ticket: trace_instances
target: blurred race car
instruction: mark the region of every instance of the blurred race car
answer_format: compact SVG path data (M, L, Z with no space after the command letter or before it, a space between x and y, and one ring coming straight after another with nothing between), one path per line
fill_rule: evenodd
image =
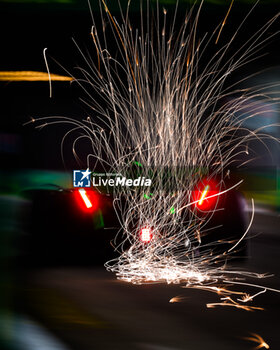
M29 202L29 212L26 229L27 234L24 244L26 254L25 259L29 264L65 265L70 264L78 265L85 264L101 264L117 256L111 244L120 227L113 205L112 195L102 194L92 188L63 189L55 186L47 188L24 191L24 196ZM248 222L246 201L243 195L238 190L231 190L218 197L208 197L216 191L215 182L204 180L193 192L193 199L195 203L192 209L196 211L196 215L203 221L209 211L213 210L213 214L206 221L203 231L208 234L201 235L201 250L210 244L212 249L217 253L225 251L231 247L234 241L239 240L247 228ZM148 244L152 238L152 233L148 228L144 227L139 229L139 240ZM236 248L235 256L246 256L247 245L245 240Z

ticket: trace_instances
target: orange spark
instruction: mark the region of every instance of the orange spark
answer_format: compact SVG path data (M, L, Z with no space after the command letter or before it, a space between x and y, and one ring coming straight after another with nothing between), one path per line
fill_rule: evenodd
M253 333L251 333L252 337L247 337L243 339L248 340L256 343L259 345L254 349L258 350L256 349L263 349L261 348L269 349L270 347L264 340L260 335Z
M178 296L171 298L169 301L169 303L177 303L182 301L187 298L183 296Z
M249 301L251 301L256 297L261 294L266 293L267 289L265 288L264 290L259 292L254 295L250 296L252 295L245 293L242 298L243 299L236 299L241 302L246 303Z
M201 290L217 293L219 295L225 296L228 295L234 295L232 294L239 295L244 295L244 292L242 292L232 291L222 287L210 286L202 286L196 285L198 286L194 286L191 288L198 289L203 289Z
M216 40L215 44L217 44L219 40L220 36L224 26L225 26L226 22L232 7L234 0L232 0L230 6L226 15L223 22L222 23L221 27Z
M209 308L213 308L217 306L228 306L233 307L247 311L262 310L260 311L264 310L264 309L260 307L256 307L250 306L242 305L238 303L231 298L229 297L225 297L227 298L223 298L224 301L220 303L211 303L207 304L208 309Z

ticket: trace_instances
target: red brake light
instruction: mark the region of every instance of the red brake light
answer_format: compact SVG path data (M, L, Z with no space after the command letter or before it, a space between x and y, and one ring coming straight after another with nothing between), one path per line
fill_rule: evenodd
M152 234L151 229L146 227L147 228L142 228L140 233L140 237L141 241L145 243L149 243L150 242L152 238Z
M218 191L216 182L212 180L206 179L204 179L198 184L196 188L193 192L193 200L195 203L195 207L202 211L214 209L217 203L218 197L219 196L215 196L220 191Z
M83 188L81 188L77 191L75 191L76 197L76 199L81 209L88 212L88 211L92 212L96 210L98 207L98 198L97 194L93 191L91 190L87 190Z
M78 190L80 194L87 209L89 209L93 207L93 206L89 198L88 197L85 189L80 189Z

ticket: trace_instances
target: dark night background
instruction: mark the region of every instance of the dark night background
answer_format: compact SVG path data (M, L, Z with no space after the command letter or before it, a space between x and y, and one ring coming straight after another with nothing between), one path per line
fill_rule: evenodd
M18 2L8 1L0 2L1 50L1 70L6 71L27 70L36 71L46 71L43 55L43 49L48 48L47 54L50 67L52 73L67 75L63 69L53 61L52 57L63 67L75 75L77 71L74 67L85 65L79 53L72 40L74 38L82 50L94 56L95 52L90 35L91 19L87 3L86 1L63 1L59 2L51 1ZM82 119L91 112L79 99L83 95L77 86L70 87L69 82L53 82L53 98L49 100L49 87L47 82L1 82L1 103L2 109L1 132L16 135L16 145L11 146L10 154L1 153L1 159L8 163L8 167L46 169L64 169L60 156L60 140L65 130L49 128L41 131L34 131L33 126L23 127L24 122L40 116L60 115ZM232 52L239 48L242 43L279 11L280 6L278 2L261 1L247 20L232 48ZM243 71L236 72L231 81L247 74L254 73L267 68L277 67L280 55L279 50L279 36L269 41L260 54L266 53L266 56L245 67ZM227 10L227 0L215 3L205 1L201 16L199 28L200 33L211 32L224 17ZM221 41L226 42L234 32L238 25L252 7L252 3L237 1L234 5L229 18L222 34ZM131 22L137 25L139 21L138 1L132 1ZM180 6L177 24L181 23L182 15L190 6L190 2L184 0ZM171 19L174 6L174 1L162 1L163 5L168 9ZM98 11L97 1L93 1L92 7L98 22ZM271 27L268 34L277 31L278 22ZM117 4L113 2L113 13L118 17ZM70 169L75 167L75 163L68 159L68 165ZM276 80L280 70L275 69L272 73ZM111 47L114 53L115 45L112 40ZM17 152L12 151L17 148Z
M262 312L248 312L223 308L207 310L205 303L217 299L215 295L193 290L183 289L179 286L157 285L136 286L120 283L100 265L108 259L109 247L101 248L104 235L100 230L85 232L89 224L86 220L81 225L79 238L67 236L66 216L59 208L52 208L56 215L45 216L43 225L30 217L27 200L22 194L25 190L51 184L67 187L71 186L71 170L78 168L70 149L66 149L66 167L62 162L60 151L60 141L66 130L64 126L35 129L33 124L23 125L33 118L58 115L82 120L92 112L81 102L82 92L77 85L66 82L52 82L53 98L49 98L49 82L18 82L0 81L1 110L0 141L0 238L1 275L0 286L0 348L35 350L56 349L99 350L106 349L179 350L219 349L223 350L252 349L258 345L242 339L252 333L259 333L274 350L280 349L279 328L280 294L268 293L260 296L256 303L267 310ZM0 0L0 34L1 40L0 71L46 71L42 50L46 47L51 73L67 75L65 69L75 75L75 67L83 66L84 62L73 42L72 36L84 52L95 53L90 34L92 24L87 0L17 1ZM249 199L253 193L257 206L256 217L250 234L255 237L249 245L249 257L241 266L255 271L276 273L274 278L260 282L272 288L279 288L280 208L280 147L274 142L270 142L271 156L262 145L251 143L259 157L255 164L263 171L253 175L255 181L261 184L259 189L246 193ZM233 74L229 82L235 82L247 75L263 71L246 84L280 83L280 34L268 41L259 54L267 54ZM280 10L280 1L261 0L246 21L232 48L232 53ZM200 18L199 35L213 30L225 17L230 1L224 0L205 1ZM230 38L241 21L252 8L254 1L236 0L221 36L223 43ZM30 257L30 252L21 243L28 234L31 219L36 252ZM133 25L139 23L138 1L132 0L130 20ZM51 256L59 253L63 257L55 266L39 259L41 255ZM191 1L183 0L179 6L178 27L186 10L191 7ZM175 0L160 1L160 6L167 8L170 18L175 5ZM99 8L97 0L92 0L91 4L94 16L99 24ZM173 304L167 303L174 295L184 295L184 303ZM106 1L115 16L119 15L117 1ZM269 122L280 123L279 107L270 117ZM275 127L265 130L269 134L280 138L280 129ZM261 186L274 176L274 186L265 191ZM268 34L276 33L280 28L278 19L269 30ZM48 240L39 233L51 230ZM113 40L110 44L113 53L116 47ZM58 226L64 239L58 238ZM71 254L71 266L65 262ZM84 255L98 257L91 260ZM28 257L28 265L22 255ZM81 267L78 260L85 262ZM257 128L258 124L247 127Z

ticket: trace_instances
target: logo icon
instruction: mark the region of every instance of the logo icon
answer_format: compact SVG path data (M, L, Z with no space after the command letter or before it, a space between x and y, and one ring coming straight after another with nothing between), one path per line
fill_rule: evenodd
M91 185L91 179L90 174L91 176L91 170L90 172L88 168L87 170L74 170L73 173L73 187L90 187Z

